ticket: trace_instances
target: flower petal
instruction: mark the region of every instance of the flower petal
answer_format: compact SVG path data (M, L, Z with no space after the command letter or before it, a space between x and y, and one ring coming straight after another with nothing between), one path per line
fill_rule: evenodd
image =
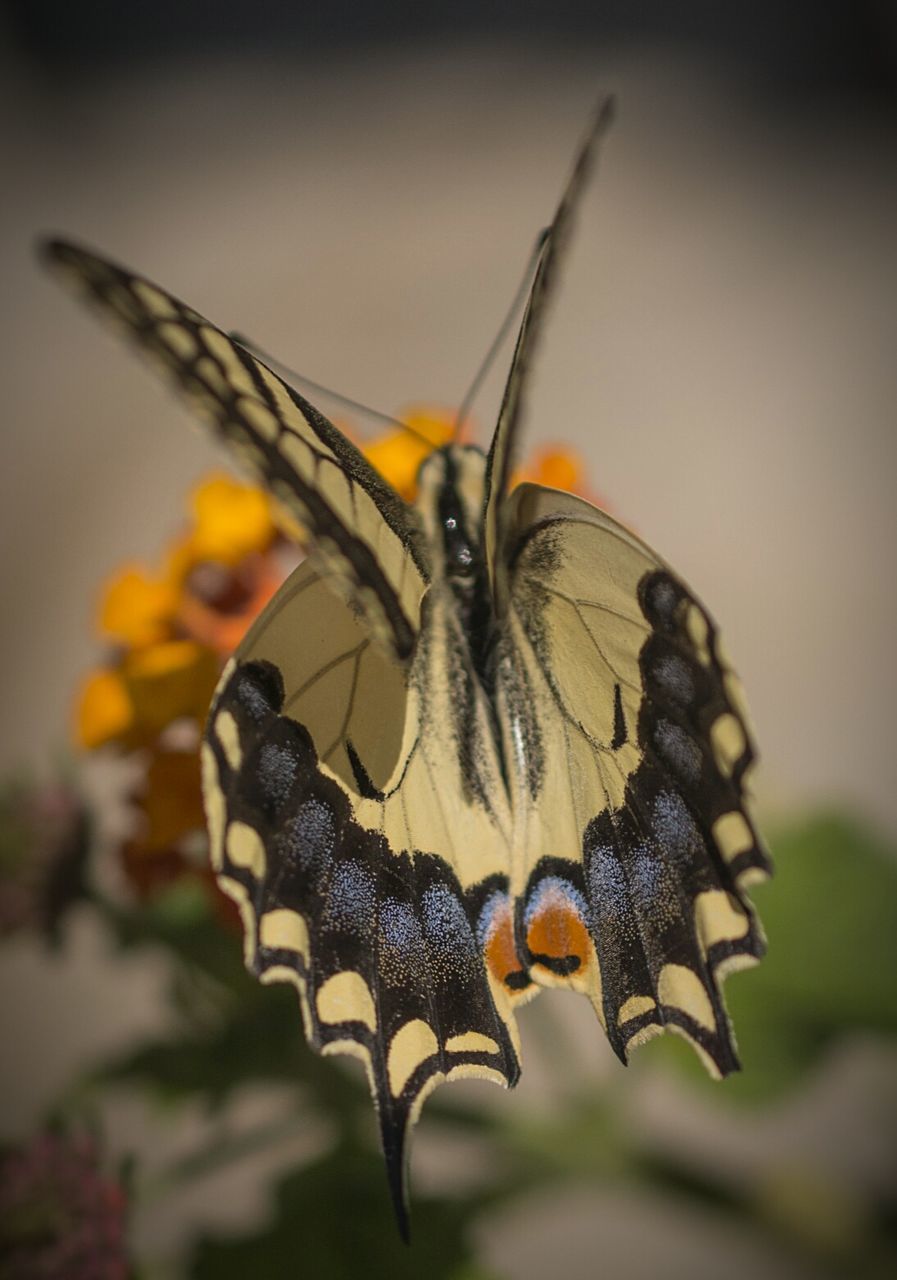
M126 683L118 669L103 669L90 674L83 683L77 699L75 719L75 736L78 743L83 749L92 750L111 742L120 742L129 737L134 727L135 713Z
M218 676L220 667L218 657L212 650L191 640L176 640L131 653L125 657L122 670L135 713L136 727L141 737L150 739L175 720L187 717L203 723Z
M228 564L238 563L245 555L265 550L277 534L268 497L261 489L239 482L224 473L214 473L196 486L190 498L196 524L189 545L196 561L213 560Z
M100 627L106 635L130 647L141 647L152 644L168 636L177 605L177 590L168 579L154 576L142 565L133 562L126 565L106 582L100 608Z

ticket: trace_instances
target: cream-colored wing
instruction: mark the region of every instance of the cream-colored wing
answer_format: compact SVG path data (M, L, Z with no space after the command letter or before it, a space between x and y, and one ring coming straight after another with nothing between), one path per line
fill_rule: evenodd
M302 527L310 556L333 588L367 618L373 639L404 661L411 655L419 627L421 602L430 575L415 514L368 463L359 450L317 410L262 363L207 320L156 285L80 247L61 241L50 241L43 248L46 261L121 330L182 394L190 409L207 421L255 475L295 516Z
M727 971L755 961L763 952L763 937L743 889L752 877L765 874L769 865L748 812L745 778L755 756L739 684L723 653L715 625L691 592L647 546L617 522L579 498L524 484L509 498L507 555L511 603L502 635L498 698L513 782L518 839L512 878L519 948L530 975L541 984L571 986L590 997L618 1055L666 1027L687 1035L714 1073L725 1074L739 1065L719 986Z
M405 1140L429 1091L443 1081L469 1075L513 1085L519 1069L512 1005L526 981L514 953L508 892L509 814L484 708L468 677L464 651L452 644L446 603L428 596L418 650L410 670L370 643L369 628L303 563L274 598L224 673L210 713L203 750L204 788L213 859L221 884L239 903L245 924L247 964L266 982L288 980L298 987L307 1038L319 1052L352 1054L364 1062L375 1098L397 1214L405 1226Z

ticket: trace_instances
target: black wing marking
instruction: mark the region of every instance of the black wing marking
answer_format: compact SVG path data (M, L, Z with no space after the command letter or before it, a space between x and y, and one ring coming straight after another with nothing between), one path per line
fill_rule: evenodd
M216 698L204 746L204 780L214 857L222 884L240 905L245 927L247 963L264 982L290 980L299 990L307 1040L321 1053L347 1053L363 1060L377 1108L392 1195L402 1231L407 1234L406 1139L427 1094L442 1081L469 1075L513 1086L520 1070L507 1015L499 1012L476 930L492 885L465 891L445 860L430 853L395 853L381 834L358 823L347 793L323 769L308 730L283 712L283 682L274 664L250 661L234 665Z
M451 678L432 636L440 625L428 619L410 671L370 644L366 626L303 563L254 625L224 676L210 712L203 749L204 790L213 862L223 888L239 903L244 921L247 963L265 982L288 980L299 989L307 1038L319 1052L359 1056L366 1068L379 1116L392 1193L403 1230L406 1218L405 1162L409 1134L427 1094L443 1081L468 1075L513 1085L519 1072L512 1004L533 992L514 950L503 827L485 802L496 790L493 767L477 752L480 783L462 794L457 747L447 709L453 699ZM479 736L472 711L463 721L474 738Z
M191 409L206 419L255 475L290 510L306 532L310 555L328 575L328 583L369 619L375 639L404 661L412 653L420 621L420 603L430 575L415 515L350 442L321 413L259 361L204 318L154 284L82 248L59 240L44 245L45 259L120 328L178 389Z
M688 589L633 535L582 500L523 485L510 499L517 534L511 553L511 602L505 642L512 659L504 670L504 714L522 747L517 750L517 806L526 814L527 850L515 887L518 950L535 982L577 988L592 1000L616 1052L625 1060L628 1049L666 1027L688 1036L714 1074L726 1074L739 1066L721 992L726 973L760 959L765 942L744 887L771 869L749 813L746 777L755 757L739 683L724 657L715 625Z
M528 379L543 322L556 284L557 271L569 241L577 207L595 162L599 144L613 120L613 99L605 99L599 107L576 158L571 174L545 238L518 335L497 424L488 456L485 509L485 541L486 557L497 601L501 604L501 593L495 578L502 571L496 557L500 539L501 506L506 497L515 456Z

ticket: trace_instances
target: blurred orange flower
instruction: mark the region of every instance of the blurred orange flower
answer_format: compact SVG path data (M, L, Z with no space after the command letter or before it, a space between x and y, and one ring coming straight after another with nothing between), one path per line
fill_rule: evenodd
M208 561L229 565L238 564L245 556L266 551L278 535L272 513L271 502L265 492L255 487L242 483L223 473L214 473L195 487L191 495L191 504L194 520L192 531L187 541L195 563Z
M285 578L282 566L271 556L251 553L241 562L229 568L226 564L209 560L195 565L185 581L178 613L180 623L189 635L225 659L236 649L249 627Z
M99 623L102 633L116 642L133 647L142 647L156 643L169 635L177 606L177 591L173 582L153 575L141 564L128 563L107 581L101 601Z
M433 450L449 443L454 433L456 416L451 410L414 405L402 412L397 420L411 429L407 431L397 427L362 448L367 459L406 501L413 501L417 490L417 474L422 462Z
M219 674L219 663L216 653L191 639L174 639L143 650L135 650L125 655L121 669L141 735L152 739L177 719L187 718L202 724Z
M531 454L512 476L512 487L524 482L530 482L573 493L592 501L596 501L585 480L585 466L581 455L571 448L560 448L556 446L542 446L533 450Z
M140 835L146 848L157 849L176 844L204 825L200 789L199 757L195 750L158 749L151 757L142 787L135 798L143 819Z
M102 668L89 674L83 681L77 698L75 738L79 746L89 751L111 742L130 743L134 720L134 713L126 685L119 669Z

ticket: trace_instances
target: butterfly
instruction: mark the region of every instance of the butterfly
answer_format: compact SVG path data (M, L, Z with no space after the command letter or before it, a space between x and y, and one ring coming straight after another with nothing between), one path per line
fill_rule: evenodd
M571 988L589 998L618 1057L664 1029L683 1034L717 1077L739 1067L720 984L729 971L756 962L764 951L763 933L744 890L771 869L749 809L746 779L755 757L743 696L711 616L683 580L634 533L582 498L530 483L510 486L532 356L576 209L611 113L606 103L590 127L538 256L490 449L454 442L429 454L421 468L417 501L407 504L323 414L237 341L159 287L78 246L53 239L43 256L134 342L301 525L308 555L276 594L224 670L209 713L201 750L204 795L213 868L243 914L246 962L262 981L296 985L308 1042L322 1054L349 1054L363 1061L377 1110L393 1202L407 1234L407 1140L428 1094L443 1081L472 1076L512 1087L521 1069L515 1010L545 987Z

